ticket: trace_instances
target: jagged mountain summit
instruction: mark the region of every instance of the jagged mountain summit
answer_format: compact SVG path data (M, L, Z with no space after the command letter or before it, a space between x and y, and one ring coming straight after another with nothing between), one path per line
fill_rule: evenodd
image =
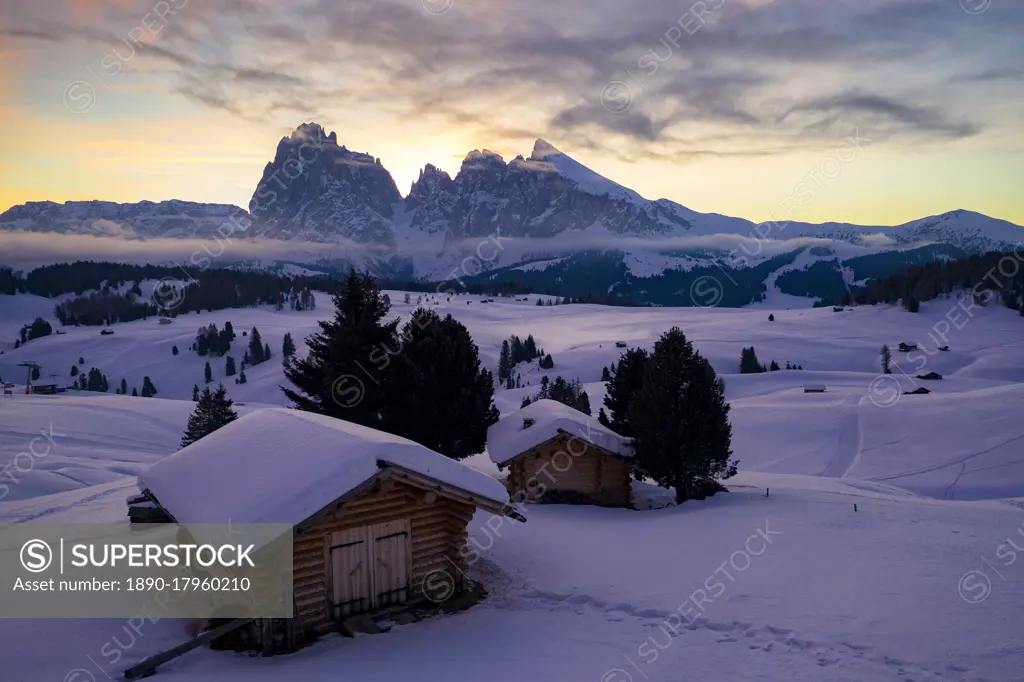
M786 240L810 238L836 244L848 255L910 250L932 243L966 253L1012 248L1024 237L1022 227L962 209L896 226L861 226L837 223L817 224L787 222L762 225L724 215L699 213L668 199L650 200L586 167L542 138L537 140L529 157L517 156L509 161L487 149L469 151L455 176L427 163L404 198L379 158L338 145L338 135L311 121L281 139L252 196L248 212L236 206L173 201L120 204L109 202L29 202L0 214L0 230L94 235L141 240L156 238L211 238L225 221L232 221L232 237L264 237L266 261L283 260L341 268L353 264L387 276L421 279L443 278L483 239L500 234L504 249L478 266L487 271L508 268L518 277L566 258L592 252L611 254L601 267L641 278L700 267L751 267L783 252L793 253L807 244L787 244ZM758 242L757 257L731 253L741 238ZM549 276L572 279L574 259L548 270ZM775 241L773 249L761 249L760 242ZM250 264L259 260L250 250L245 257ZM251 226L240 235L237 228L251 220Z
M377 158L339 146L335 131L328 135L319 124L302 124L288 138L282 138L277 147L274 159L266 166L249 205L257 233L268 238L282 239L303 238L319 241L337 238L382 244L394 244L393 222L395 206L402 198L393 179Z

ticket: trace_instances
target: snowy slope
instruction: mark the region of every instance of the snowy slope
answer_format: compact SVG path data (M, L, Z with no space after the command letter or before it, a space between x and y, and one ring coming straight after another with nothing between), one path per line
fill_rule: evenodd
M924 304L917 316L883 305L834 314L830 309L726 309L612 308L589 305L535 306L536 297L495 299L487 304L478 296L454 296L450 304L441 296L441 314L449 312L466 324L487 367L496 372L501 341L512 334L530 335L554 358L554 370L541 371L535 362L519 365L523 388L496 391L495 402L504 415L518 409L523 396L536 394L542 376L577 378L586 385L595 414L604 397L601 369L619 358L616 340L649 348L667 328L678 324L725 378L734 431L734 450L743 470L882 479L929 496L968 499L1024 495L1024 461L1017 438L1024 430L1019 418L1024 378L1024 329L1020 317L1001 307L975 308L966 313L953 301L941 299ZM46 478L21 490L41 494L111 480L105 461L121 457L130 460L121 475L137 474L140 454L166 455L175 449L186 421L193 384L202 385L205 359L188 350L198 326L231 320L238 336L230 354L240 361L247 339L240 334L255 325L277 356L247 371L248 383L239 386L224 377L224 359L211 359L215 383L225 381L230 396L250 407L256 404L287 405L279 347L286 331L299 343L318 329L315 321L331 314L328 298L321 294L317 310L276 312L268 308L222 311L183 316L163 327L153 320L114 325L115 335L100 337L98 328L71 328L63 335L33 340L20 349L0 346L0 377L22 383L25 371L17 365L30 359L68 383L70 366L82 355L85 369L95 366L106 374L112 389L126 376L129 387L139 387L148 374L171 409L155 408L153 400L81 393L49 397L7 396L0 404L0 466L24 449L27 435L47 426L52 412L56 431L82 434L104 428L102 420L89 419L89 409L143 410L130 429L142 430L155 409L164 435L137 446L130 438L98 437L109 456L77 461L76 468L96 469L98 473L64 475L36 470L29 478ZM7 312L45 314L51 303L47 298L0 296L0 337L10 339L23 322ZM805 370L738 375L740 349L752 344L762 363L801 364ZM878 351L886 343L894 352L894 375L878 380ZM405 305L403 292L390 292L394 314L408 320L419 294ZM899 396L894 381L905 391L925 385L934 392L927 396ZM894 350L902 340L919 344L922 350L903 355ZM802 385L825 384L829 391L822 395L802 394ZM947 378L927 383L914 377L934 370ZM52 468L73 466L55 454ZM938 333L950 319L958 321L943 337ZM493 472L487 457L473 464ZM30 496L13 487L10 500ZM361 377L365 387L371 387L373 376ZM950 352L936 352L937 345L950 345Z
M998 563L994 552L1021 526L1020 508L1004 504L926 501L878 486L793 476L753 474L734 478L732 493L678 507L645 512L568 506L532 507L528 524L500 523L480 512L470 527L470 543L482 554L470 570L490 590L487 600L467 611L395 628L389 634L348 639L330 635L300 653L268 659L199 649L160 668L160 679L184 682L277 682L294 679L333 682L343 669L346 678L406 682L411 679L512 682L519 680L629 682L693 679L721 682L728 680L854 682L911 681L974 682L1019 679L1024 653L1017 626L1024 601L1024 575L1019 566ZM115 678L126 666L188 639L181 621L0 621L5 647L24 654L7 660L4 673L18 682L87 681ZM123 511L123 491L107 487L82 500L79 508L100 519ZM52 499L58 520L71 498ZM0 515L15 517L11 503L0 503Z
M633 682L678 680L994 682L1021 679L1024 650L1019 634L1024 604L1024 570L1017 552L1007 554L1008 538L1024 547L1024 422L1024 325L1011 311L995 307L960 310L961 326L938 336L957 302L940 299L924 304L919 315L881 306L834 314L830 309L629 309L582 305L536 306L533 295L525 301L458 296L442 307L466 324L493 371L503 337L530 334L555 359L552 371L521 363L524 388L496 391L496 405L507 416L537 390L541 376L580 377L596 410L603 398L600 369L618 358L617 340L649 348L663 330L678 324L725 377L739 471L727 495L648 512L553 505L530 507L528 524L518 524L479 513L471 526L471 544L482 554L470 571L487 586L489 598L469 611L396 628L387 635L345 639L331 635L298 654L267 659L199 650L160 668L160 677L183 682L332 682L343 669L346 678L406 682L411 679ZM148 399L108 395L6 396L0 405L0 522L125 522L125 496L135 491L139 471L175 451L189 413L191 384L201 379L203 359L186 350L198 325L230 319L239 334L255 324L276 353L285 330L301 341L330 310L324 297L318 310L299 313L252 309L184 316L167 326L145 321L114 325L115 335L101 338L96 328L71 329L0 355L0 375L21 377L16 363L31 359L64 372L81 354L116 383L120 375L152 377L161 397ZM0 621L5 650L22 652L5 660L4 677L23 682L92 682L117 677L127 665L187 640L186 623L168 621ZM227 386L244 414L283 402L279 357L251 370L249 384ZM0 336L9 340L24 314L48 314L52 300L0 296ZM738 375L739 351L752 344L762 362L800 363L805 370ZM922 351L894 355L894 375L878 376L878 348L916 342ZM395 314L407 319L419 295L390 292ZM464 461L475 470L498 475L490 458L484 453ZM932 395L903 397L896 391L927 384ZM932 370L945 375L943 381L923 382L915 376ZM826 394L804 394L801 385L826 384Z

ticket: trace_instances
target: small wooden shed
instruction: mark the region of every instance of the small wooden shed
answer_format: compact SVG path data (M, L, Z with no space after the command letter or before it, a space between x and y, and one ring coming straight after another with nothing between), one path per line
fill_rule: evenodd
M433 597L425 592L427 578L447 584L445 600L466 591L468 524L477 509L526 521L511 505L505 488L495 479L411 441L348 422L296 410L275 408L254 411L153 465L138 478L144 499L151 501L172 520L181 523L286 523L294 526L293 553L294 618L270 628L266 622L254 621L246 638L265 652L295 649L295 643L309 640L310 636L340 629L346 618L411 607Z
M559 502L566 501L589 502L605 506L632 506L633 451L631 440L609 430L592 417L556 401L542 399L503 418L488 429L488 453L500 470L509 469L508 486L515 502Z
M826 385L806 385L802 387L804 393L826 393Z

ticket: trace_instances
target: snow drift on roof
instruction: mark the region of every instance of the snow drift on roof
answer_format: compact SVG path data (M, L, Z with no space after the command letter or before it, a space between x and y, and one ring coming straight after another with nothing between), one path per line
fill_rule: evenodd
M179 523L300 523L379 472L378 461L386 461L504 505L508 500L507 490L497 480L409 440L341 420L297 410L274 408L257 410L160 461L139 476L139 489L149 490Z
M603 426L594 418L556 401L543 399L504 417L488 429L487 437L488 453L495 464L502 465L520 454L557 436L560 429L604 449L624 457L633 457L631 440L615 433ZM533 424L524 429L524 421L533 419Z

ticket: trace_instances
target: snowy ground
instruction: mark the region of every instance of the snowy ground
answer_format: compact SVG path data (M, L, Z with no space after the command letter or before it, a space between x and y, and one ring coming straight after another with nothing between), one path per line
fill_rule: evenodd
M599 371L618 357L615 340L649 347L663 330L678 324L725 377L741 474L730 482L731 494L646 512L558 506L530 507L528 523L486 527L487 514L478 515L471 534L484 556L471 570L491 588L491 597L469 611L353 640L333 636L294 656L264 659L199 650L160 671L167 680L228 682L349 679L554 680L628 682L681 680L1024 681L1024 564L1006 542L1024 548L1024 320L1002 308L963 310L950 300L932 301L916 316L894 308L772 310L628 309L583 305L539 307L529 301L459 297L443 307L467 324L487 364L494 369L502 337L532 334L556 362L551 374L585 381L595 412L604 395ZM124 375L134 387L148 374L160 392L154 399L88 394L0 397L0 522L124 521L124 500L141 468L175 450L188 416L192 383L202 383L203 360L187 350L198 325L230 320L239 334L256 325L279 357L248 371L249 384L228 388L244 412L284 402L279 348L286 330L300 342L331 309L326 296L318 297L318 310L301 313L248 309L184 316L163 327L152 320L114 326L114 336L100 337L98 328L75 329L12 349L17 329L37 314L51 316L53 300L0 295L0 377L23 382L18 363L33 360L63 379L79 356L106 373L113 389ZM4 680L90 682L114 677L129 664L186 639L183 622L31 621L3 620ZM739 349L752 344L762 362L799 363L805 370L738 376ZM530 387L497 393L498 407L506 413L537 388L542 373L535 365L522 369ZM886 342L894 351L894 375L878 377L878 350ZM396 291L394 313L406 317L415 308ZM475 456L469 465L496 474L487 456ZM904 391L924 384L932 395L899 396L897 383ZM826 394L803 394L802 384L827 384ZM921 345L919 353L896 353L900 340ZM912 377L933 370L946 379L930 383Z

